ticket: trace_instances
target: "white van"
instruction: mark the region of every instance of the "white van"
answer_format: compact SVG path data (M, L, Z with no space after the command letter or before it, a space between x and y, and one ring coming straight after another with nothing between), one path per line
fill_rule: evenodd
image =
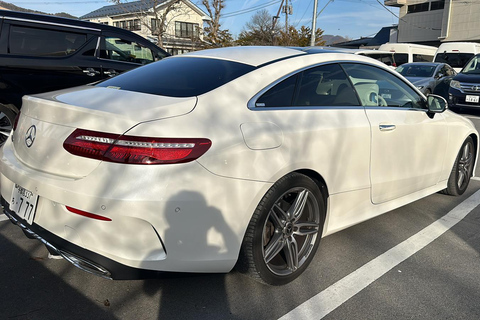
M391 68L395 69L397 65L396 64L393 53L388 51L382 51L374 49L361 49L345 48L325 46L318 46L314 48L330 51L336 51L344 53L349 53L359 55L367 56L377 60L384 63Z
M434 61L439 62L446 63L453 67L458 74L461 70L470 59L472 57L476 54L480 53L480 44L471 42L450 42L441 44L437 51L435 55Z
M354 52L354 54L361 55L373 58L379 61L384 63L388 66L394 68L397 66L396 63L394 56L394 53L387 51L375 50L371 50L359 49L358 51Z
M418 62L432 62L437 49L436 47L416 44L404 43L385 43L379 47L379 51L386 51L393 52L396 64L398 66L405 63Z

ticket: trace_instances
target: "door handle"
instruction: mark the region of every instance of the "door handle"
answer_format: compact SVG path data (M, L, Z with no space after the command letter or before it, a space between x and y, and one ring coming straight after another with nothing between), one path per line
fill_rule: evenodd
M86 68L88 69L84 69L83 72L84 73L88 76L94 76L98 74L100 74L100 72L96 70L95 70L92 68Z
M396 126L393 124L380 124L379 127L380 131L392 131L396 129Z
M119 74L119 72L117 72L117 71L113 69L108 69L110 70L104 71L104 74L109 76L111 77L115 76Z

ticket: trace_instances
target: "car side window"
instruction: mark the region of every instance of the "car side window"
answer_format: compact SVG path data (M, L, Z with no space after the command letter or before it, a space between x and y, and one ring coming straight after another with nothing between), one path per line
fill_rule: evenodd
M264 93L256 102L256 107L284 107L295 106L302 107L309 106L313 107L318 106L360 106L360 103L345 73L338 64L330 64L309 69L296 74L282 81Z
M141 44L137 42L124 39L117 37L114 36L110 37L105 37L104 44L100 52L100 57L104 59L108 59L118 61L129 62L141 64L146 64L155 61L153 53L150 49Z
M306 70L300 75L298 86L294 101L294 106L360 106L358 99L344 71L338 64L330 64Z
M87 40L87 36L86 34L47 29L36 28L12 25L10 28L9 36L8 51L11 54L17 54L33 56L56 57L66 56L73 53L83 45Z
M427 109L424 99L413 89L399 78L383 69L362 64L346 63L342 65L347 73L350 80L353 84L356 91L361 101L363 106L375 106L396 107L416 109Z

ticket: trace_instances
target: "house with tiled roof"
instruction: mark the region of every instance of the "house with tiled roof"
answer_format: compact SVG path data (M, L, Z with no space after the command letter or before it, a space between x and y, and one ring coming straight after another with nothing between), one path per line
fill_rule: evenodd
M158 39L158 26L161 20L157 18L164 18L165 24L165 30L161 37L162 42L160 45L172 54L179 54L196 50L202 47L203 39L203 24L210 19L204 11L190 1L186 0L175 1L175 5L169 9L174 0L141 0L132 2L104 6L85 15L80 17L81 20L106 24L129 30L149 39L156 43ZM165 12L168 13L163 17Z

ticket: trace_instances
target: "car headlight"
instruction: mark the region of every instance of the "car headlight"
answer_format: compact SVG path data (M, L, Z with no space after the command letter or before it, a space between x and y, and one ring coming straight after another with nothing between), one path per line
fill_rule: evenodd
M460 82L455 80L452 80L450 83L450 87L460 90L461 88Z

